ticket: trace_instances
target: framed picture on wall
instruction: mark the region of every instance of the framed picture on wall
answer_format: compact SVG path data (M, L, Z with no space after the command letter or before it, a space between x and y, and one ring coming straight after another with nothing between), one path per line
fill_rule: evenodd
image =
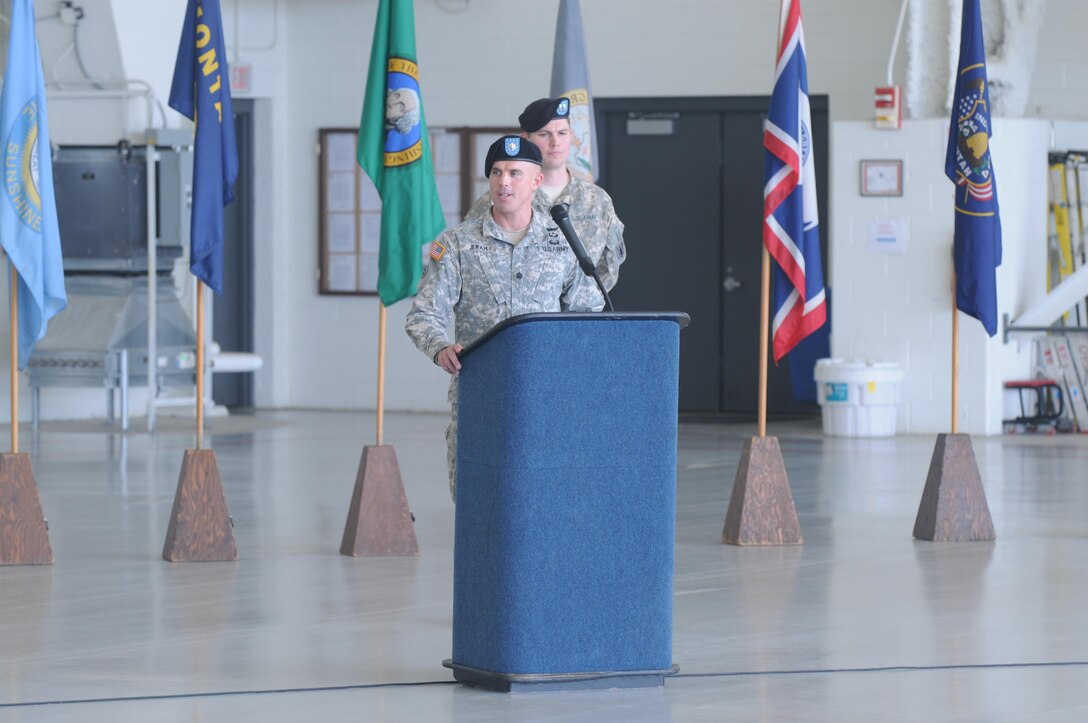
M860 195L865 196L903 196L903 160L860 160Z

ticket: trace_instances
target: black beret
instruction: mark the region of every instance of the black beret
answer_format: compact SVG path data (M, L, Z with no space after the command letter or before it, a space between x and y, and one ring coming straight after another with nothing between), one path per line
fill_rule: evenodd
M570 99L565 97L553 98L555 99L542 98L530 103L519 117L519 124L522 130L528 133L538 131L554 119L559 118L568 118L570 110Z
M498 161L513 160L524 161L542 165L542 155L538 147L530 141L520 136L512 135L506 135L495 141L490 147L486 155L485 164L485 178L489 178L493 164Z

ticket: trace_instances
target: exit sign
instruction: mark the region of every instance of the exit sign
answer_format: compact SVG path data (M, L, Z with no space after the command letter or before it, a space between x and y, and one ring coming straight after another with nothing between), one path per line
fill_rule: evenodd
M232 94L247 93L252 91L252 68L250 64L246 63L238 63L230 66L230 88Z

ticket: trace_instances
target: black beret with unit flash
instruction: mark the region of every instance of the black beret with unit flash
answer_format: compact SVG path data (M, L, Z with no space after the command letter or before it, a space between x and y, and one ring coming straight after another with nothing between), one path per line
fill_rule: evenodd
M524 132L531 133L539 130L556 118L568 118L570 110L570 100L565 97L553 98L555 99L542 98L530 103L519 117L519 125Z
M542 155L538 147L530 141L519 136L513 135L506 135L498 139L490 146L485 159L485 178L489 178L493 164L498 161L514 160L530 162L542 166Z

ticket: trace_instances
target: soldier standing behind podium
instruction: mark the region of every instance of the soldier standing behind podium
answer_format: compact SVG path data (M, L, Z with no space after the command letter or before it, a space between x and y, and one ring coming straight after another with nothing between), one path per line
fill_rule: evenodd
M516 315L535 312L596 311L603 308L603 298L593 281L580 271L575 256L548 215L534 208L531 201L541 182L541 154L537 146L517 136L504 136L490 146L485 162L485 174L489 181L490 208L484 216L467 220L443 233L432 245L430 257L404 328L416 346L452 376L449 392L452 420L446 432L451 497L456 501L456 463L457 375L462 367L457 354L499 322ZM452 318L456 322L452 343L448 335Z
M623 234L624 226L616 215L612 200L605 191L595 184L579 179L567 167L572 137L569 115L571 103L567 97L553 99L543 98L530 103L518 118L523 137L529 139L541 150L543 181L533 198L533 208L545 214L557 203L567 203L573 227L591 259L606 290L611 290L618 280L619 268L626 256ZM491 207L489 195L484 193L474 204L466 216L466 220L482 218Z

